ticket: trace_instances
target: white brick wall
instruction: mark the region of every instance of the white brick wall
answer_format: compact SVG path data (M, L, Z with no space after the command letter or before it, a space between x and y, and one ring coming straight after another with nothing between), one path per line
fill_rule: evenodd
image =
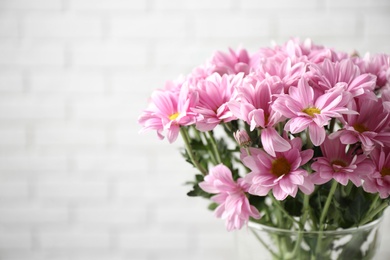
M269 45L271 41L284 42L291 36L310 37L317 43L347 51L353 50L390 53L390 2L386 0L373 1L369 0L294 0L290 1L240 0L138 0L0 0L0 260L7 260L199 260L234 260L234 233L226 232L222 221L215 219L207 207L207 201L186 197L187 188L182 183L192 179L194 171L181 158L178 152L181 142L171 145L166 141L159 141L154 133L139 136L136 120L152 90L162 87L165 81L189 72L192 68L209 58L214 51L242 45L250 50ZM385 233L379 260L386 259L390 252L387 246L390 236ZM388 217L384 228L389 228L390 221Z

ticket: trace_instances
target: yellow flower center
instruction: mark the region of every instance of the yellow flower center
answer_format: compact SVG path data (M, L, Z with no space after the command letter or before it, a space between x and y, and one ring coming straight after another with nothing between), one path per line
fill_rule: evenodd
M291 169L291 165L286 158L282 157L277 159L272 162L271 173L278 177L289 173Z
M302 110L302 112L303 112L310 116L310 117L314 117L315 114L320 114L321 110L315 107L309 107Z
M360 123L356 124L352 127L357 131L357 132L362 133L369 130L370 129L366 128L363 124L358 124Z
M175 113L169 116L169 119L172 121L176 119L179 115L178 111L177 113Z
M384 167L383 169L382 167L381 174L383 177L388 176L390 175L390 168L388 167Z

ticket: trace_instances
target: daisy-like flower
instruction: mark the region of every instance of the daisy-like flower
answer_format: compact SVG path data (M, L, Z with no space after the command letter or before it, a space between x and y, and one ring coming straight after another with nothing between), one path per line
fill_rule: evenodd
M345 115L341 120L344 126L343 129L331 134L330 137L333 138L339 137L341 142L344 144L353 144L359 142L361 143L363 151L368 154L374 149L376 145L384 146L384 144L390 143L390 133L389 129L390 125L390 111L385 108L383 100L380 97L377 101L366 99L362 99L352 100L349 105L351 109L356 111L360 114L355 114Z
M389 80L386 75L390 73L390 56L386 54L382 54L370 55L368 52L364 57L362 62L359 63L360 67L363 72L372 74L376 76L376 87L381 88L389 84Z
M374 166L374 170L372 173L365 175L363 185L363 189L368 192L373 193L379 193L380 198L384 199L390 196L390 148L381 148L377 147L377 148L373 150L370 154L370 156Z
M190 92L187 85L180 86L180 90L176 87L172 87L170 82L168 90L158 90L152 93L150 106L139 116L138 122L144 127L140 130L143 132L149 130L156 130L157 134L160 139L164 139L164 134L166 134L167 138L170 143L174 142L178 137L180 126L187 126L195 123L197 114L191 110L197 103L197 92Z
M238 100L233 100L228 103L229 108L236 117L246 122L250 125L250 129L261 128L261 139L264 149L271 155L275 156L275 151L279 152L286 151L291 148L290 144L283 138L279 134L274 127L276 124L283 120L281 114L277 113L271 109L272 97L274 93L279 93L283 90L283 86L277 82L275 77L271 77L257 83L254 87L252 84L246 84L238 88Z
M376 83L376 76L372 74L362 73L357 65L350 59L345 59L338 62L333 62L326 58L321 64L311 64L309 67L312 74L311 81L321 93L336 87L341 87L353 97L364 95L366 95L366 98L376 99L373 93Z
M215 66L214 71L221 75L226 74L236 74L242 72L245 74L248 74L250 70L250 63L251 59L246 49L240 49L235 51L229 47L229 52L225 53L220 51L217 51L214 56L210 62L212 64Z
M199 104L191 110L199 114L196 124L196 128L201 131L208 131L212 130L221 122L228 122L234 120L236 118L227 106L228 102L234 98L236 94L236 87L240 85L243 77L243 72L236 75L229 75L225 74L221 76L215 72L205 80L199 83L197 87L197 91L199 94Z
M310 139L314 145L319 146L325 139L326 132L325 131L324 126L328 125L332 118L338 118L342 116L342 113L351 113L345 106L348 100L341 89L335 89L319 96L315 94L313 88L308 83L306 79L301 78L298 83L298 87L290 87L289 94L280 94L275 101L272 107L275 111L290 119L286 124L284 129L294 134L301 132L308 128Z
M222 164L220 164L210 169L209 173L199 185L203 190L215 195L210 199L220 205L215 210L216 217L226 219L226 227L228 231L239 229L248 222L250 217L257 219L261 218L260 217L259 211L253 206L249 204L249 201L245 193L248 191L249 185L240 178L235 182L232 177L232 174L229 168Z
M313 63L321 63L323 60L328 59L335 61L348 57L346 53L338 52L326 47L319 45L314 44L310 39L306 39L303 41L301 41L297 38L293 38L282 45L280 51L286 53L288 57L292 59L294 63L301 61L307 62L309 61Z
M282 63L276 62L272 59L266 59L262 64L262 66L258 66L255 72L256 77L260 79L265 79L271 76L276 76L283 85L286 91L291 86L296 86L298 81L306 71L306 64L303 62L299 62L293 65L290 58L286 58Z
M315 162L312 163L311 168L316 172L310 176L314 184L324 184L334 178L339 183L345 186L350 181L357 187L361 186L362 182L362 177L373 170L372 165L368 160L366 156L362 154L358 155L346 150L347 145L343 144L337 139L332 139L326 138L322 144L321 149L323 156L316 158Z
M292 148L285 152L278 152L275 157L270 155L259 149L251 149L251 155L246 155L242 156L243 164L251 170L249 174L245 176L245 181L250 184L249 191L250 194L261 196L265 196L272 190L274 197L278 200L283 200L288 196L295 197L299 189L306 194L311 194L314 190L314 185L311 181L308 172L300 167L306 163L313 157L313 151L312 149L301 151L302 144L300 138L296 138L290 141Z

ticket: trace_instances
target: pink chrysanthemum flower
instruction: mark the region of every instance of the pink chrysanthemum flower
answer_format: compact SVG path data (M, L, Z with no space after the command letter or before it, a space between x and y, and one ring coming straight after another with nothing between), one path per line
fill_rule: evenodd
M199 94L199 104L192 110L199 114L196 125L197 129L201 131L208 131L212 130L221 122L228 122L234 120L236 118L227 106L228 102L234 98L236 94L236 88L241 84L243 76L243 72L236 75L229 75L225 74L221 77L218 73L214 73L196 87Z
M374 170L372 173L365 175L363 185L363 189L368 192L373 193L379 193L380 198L384 199L390 196L390 148L380 148L376 147L370 154L371 159L374 165Z
M306 72L306 65L304 62L300 62L293 64L290 58L287 58L280 63L276 62L272 59L266 59L262 64L262 66L259 66L255 72L257 78L261 80L267 78L271 76L276 76L282 84L286 91L291 86L296 86L298 81Z
M236 117L246 122L250 125L250 129L260 128L262 129L260 137L264 148L271 155L275 156L275 151L279 152L286 151L291 148L290 144L283 138L279 134L275 129L274 126L282 120L281 114L275 112L271 107L272 97L274 93L279 93L283 90L282 85L272 80L276 78L268 78L254 85L250 84L246 84L238 88L238 95L239 101L235 100L228 103L229 108Z
M390 73L390 56L386 54L381 54L371 55L368 53L363 57L363 62L359 63L360 67L363 72L372 74L376 76L376 84L378 88L381 88L389 84L389 80L387 77L388 73Z
M352 100L349 105L351 109L357 111L358 115L354 114L346 115L340 119L344 126L342 129L330 135L331 138L339 137L341 142L344 144L352 144L360 142L365 153L369 153L374 149L376 145L384 146L384 144L390 143L390 133L389 129L390 123L390 111L386 110L384 106L384 103L381 98L376 101L363 99Z
M366 156L362 154L358 155L356 154L352 154L352 151L346 151L347 146L343 144L337 139L330 139L326 138L322 144L321 149L323 156L316 158L315 162L312 163L311 168L316 172L311 175L314 184L323 184L333 179L345 186L350 181L357 187L361 186L362 182L362 176L372 171L372 164L368 160Z
M383 102L383 105L384 111L389 112L390 112L390 85L388 86L386 86L381 89L381 98ZM390 128L390 124L388 127ZM390 146L390 142L388 145ZM390 73L389 74L390 76ZM390 77L389 78L390 80Z
M219 51L216 52L210 63L214 65L214 71L221 75L226 74L236 74L242 72L245 74L249 74L251 59L246 49L239 49L235 51L229 47L229 51L230 52L226 53Z
M251 155L242 156L243 164L248 167L251 171L248 175L245 176L245 181L250 184L248 193L260 196L265 196L272 190L274 197L278 200L283 200L288 196L295 197L299 188L304 194L311 194L314 190L314 185L311 181L308 172L300 167L306 163L313 157L313 150L307 150L301 151L302 144L300 138L296 138L290 141L292 148L285 152L276 153L275 157L271 156L260 149L251 149Z
M194 68L189 75L187 75L186 80L187 81L189 86L196 86L206 79L214 73L215 65L211 64L210 62L206 62L206 63L201 65Z
M210 169L209 174L205 177L203 182L199 183L199 186L205 191L212 194L216 194L210 199L219 204L215 211L216 216L226 220L226 226L228 231L239 229L248 222L250 217L257 219L259 219L260 215L258 211L254 206L250 205L245 193L248 191L249 185L240 178L235 182L232 177L232 174L229 168L222 164L220 164Z
M375 99L375 95L373 93L376 83L376 76L371 74L361 73L359 67L353 63L351 59L346 59L339 62L333 62L326 58L322 63L318 64L311 64L309 67L312 74L311 81L316 88L318 90L323 93L333 88L338 87L342 87L346 92L350 93L352 97L356 97L365 94L368 98Z
M342 89L334 89L320 96L316 96L312 87L310 87L306 79L301 78L298 84L298 87L290 87L288 96L287 94L279 95L272 107L277 112L290 119L285 126L285 130L295 134L303 131L308 128L310 139L314 145L319 146L324 141L326 133L324 127L329 124L330 120L333 118L340 118L342 113L348 113L349 111L345 106L348 100L344 97Z
M188 87L186 85L180 86L180 90L176 87L172 87L170 82L168 90L158 90L152 93L150 106L140 115L138 121L143 127L140 132L143 132L149 130L156 130L157 133L160 139L164 139L164 134L166 134L167 138L170 143L174 142L178 137L180 126L187 126L195 123L197 114L191 110L197 103L197 92L190 92Z
M319 45L314 44L310 39L306 39L303 41L301 41L297 38L293 38L285 43L285 44L281 46L281 51L286 53L288 57L292 59L294 63L302 61L306 62L319 63L326 59L331 59L329 60L335 61L343 59L347 57L347 53L338 52L326 47Z

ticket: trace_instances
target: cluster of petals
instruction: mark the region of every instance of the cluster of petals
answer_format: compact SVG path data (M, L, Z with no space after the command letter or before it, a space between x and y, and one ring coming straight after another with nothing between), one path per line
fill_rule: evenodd
M333 179L345 186L350 181L356 186L358 187L362 185L362 180L365 175L373 171L373 167L371 161L363 154L354 154L352 150L346 151L347 145L343 144L337 139L332 139L326 138L321 146L322 156L315 159L311 166L315 173L311 175L312 182L315 184L323 184Z
M282 115L271 108L271 105L274 94L281 93L283 85L279 84L275 77L271 77L259 82L255 85L248 83L243 85L242 87L238 88L238 98L229 102L228 107L232 111L233 115L247 123L252 131L256 128L261 128L261 141L265 150L271 155L275 156L275 151L278 152L286 151L291 148L290 144L283 138L279 134L275 129L275 125L283 120Z
M237 91L237 87L241 85L243 74L241 73L234 75L229 75L225 74L221 77L218 73L214 73L204 80L199 82L196 89L197 93L199 93L199 101L196 106L192 111L198 114L196 125L197 129L201 131L208 131L213 130L216 126L222 122L230 122L236 118L228 107L228 102L235 98Z
M292 39L283 44L261 49L251 53L242 48L225 52L217 51L210 60L176 82L168 82L164 89L157 90L152 94L149 105L137 120L142 126L142 131L155 131L160 139L166 137L171 144L178 138L180 127L195 126L198 131L213 131L218 125L235 121L239 121L231 131L235 131L244 124L248 133L236 132L235 137L242 148L241 161L250 171L246 176L234 181L230 170L224 164L213 167L200 185L203 190L213 195L212 200L219 204L215 215L226 220L227 230L240 229L250 217L259 218L261 214L250 204L246 194L265 196L271 192L277 200L283 200L288 196L295 197L299 189L306 194L313 192L314 186L323 184L333 179L343 185L351 182L356 186L362 186L366 192L379 193L382 199L390 196L390 121L390 56L385 54L366 55L362 58L316 44L309 40ZM303 132L307 132L304 151L301 140L298 136ZM307 149L312 143L320 154L313 158L313 149ZM313 174L306 171L303 166L313 169Z
M343 90L340 88L335 88L321 95L315 95L317 94L305 78L301 78L298 83L298 87L290 87L288 94L280 94L273 105L273 109L290 120L285 125L285 130L295 134L308 129L310 138L313 144L317 146L321 145L325 139L326 133L324 126L328 125L331 119L341 117L343 113L350 113L349 109L345 106L348 101L348 96L343 95Z
M386 148L380 147L376 147L370 154L371 161L373 166L373 171L372 171L364 176L363 189L368 192L373 193L379 193L380 198L384 199L390 197L390 150L387 146Z
M354 61L360 68L363 72L371 74L376 76L376 84L378 88L381 88L389 85L390 69L390 58L388 55L384 54L377 54L373 55L369 53L368 53L362 58L358 58Z
M214 55L210 63L213 67L214 72L216 72L221 75L226 74L237 74L241 72L247 74L249 73L251 65L251 57L246 49L239 49L235 51L229 47L229 52L227 53L221 51L217 51Z
M166 137L171 142L176 140L180 126L196 125L200 131L207 131L214 129L218 124L229 122L238 118L247 122L252 128L262 128L262 144L268 153L275 156L275 152L284 151L290 147L274 132L275 124L284 119L288 120L285 130L295 134L308 128L312 142L318 146L324 141L324 127L328 125L331 118L339 118L347 109L348 99L356 98L375 99L374 90L390 88L390 57L384 54L366 55L363 59L313 43L309 38L303 41L294 38L281 45L276 44L272 47L260 48L257 52L250 53L242 47L237 50L229 49L228 52L217 51L209 61L199 66L175 84L169 84L165 89L156 91L152 94L151 103L138 120L143 127L142 131L155 130L160 138ZM259 93L270 96L266 98L259 99ZM300 127L300 122L306 127ZM342 96L342 101L337 96Z
M321 92L333 89L334 88L343 88L349 96L355 97L363 95L366 95L366 98L370 98L375 99L374 91L376 84L376 77L374 74L366 73L362 73L358 66L354 63L352 59L346 59L336 62L332 62L327 59L319 64L310 64L310 80L316 90Z
M288 151L282 152L277 152L276 156L272 156L260 149L254 148L250 149L250 155L243 151L242 158L243 164L251 170L245 177L245 181L250 184L249 191L250 194L261 196L266 196L271 190L276 200L283 200L288 196L295 197L299 189L306 194L311 194L314 190L314 185L311 180L308 172L301 167L313 157L313 150L309 149L301 151L302 143L300 138L295 138L290 141L292 147Z
M343 128L340 130L330 135L331 138L340 138L340 141L344 144L350 144L361 143L362 150L368 155L377 145L381 146L390 145L390 110L386 109L385 103L389 101L383 101L381 97L377 100L365 99L352 99L349 104L350 109L358 112L358 114L353 114L345 115L341 120L343 124Z
M232 174L229 168L222 164L220 164L210 169L209 174L205 177L203 182L199 183L199 186L205 191L212 194L216 194L210 199L219 204L215 211L216 216L219 218L225 219L226 223L226 227L228 231L239 229L248 222L250 217L257 219L260 219L260 213L254 206L250 205L246 193L248 191L249 185L240 177L237 182L233 180Z
M141 125L143 125L141 132L149 130L155 130L161 140L166 135L170 143L174 142L178 137L180 126L193 125L196 121L197 114L192 111L192 109L197 103L198 97L196 92L191 92L188 86L172 86L172 83L167 83L168 87L172 87L170 90L158 90L152 93L150 105L141 115L138 120Z

